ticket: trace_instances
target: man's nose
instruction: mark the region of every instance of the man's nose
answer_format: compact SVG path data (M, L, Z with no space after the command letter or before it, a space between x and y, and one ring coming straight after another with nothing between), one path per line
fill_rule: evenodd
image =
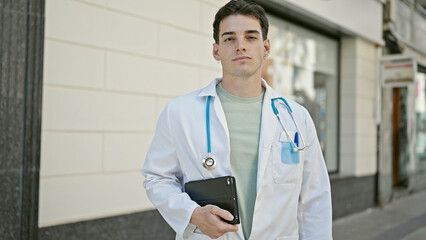
M245 42L244 44L244 39L238 39L237 43L237 47L236 52L239 53L244 52L246 51Z

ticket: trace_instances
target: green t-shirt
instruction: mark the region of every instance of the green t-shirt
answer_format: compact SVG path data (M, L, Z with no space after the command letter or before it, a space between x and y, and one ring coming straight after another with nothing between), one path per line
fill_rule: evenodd
M253 215L256 196L257 171L258 167L258 151L260 132L262 107L264 92L259 96L251 98L242 98L235 96L223 89L222 85L220 82L217 86L217 92L222 104L228 127L230 139L230 160L231 170L236 180L240 218L245 238L248 239L251 232Z

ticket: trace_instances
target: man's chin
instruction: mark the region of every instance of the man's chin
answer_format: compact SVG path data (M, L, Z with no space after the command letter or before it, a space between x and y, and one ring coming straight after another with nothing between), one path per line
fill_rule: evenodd
M248 71L246 72L240 72L234 75L241 78L247 78L251 77L256 73L251 71L250 72Z

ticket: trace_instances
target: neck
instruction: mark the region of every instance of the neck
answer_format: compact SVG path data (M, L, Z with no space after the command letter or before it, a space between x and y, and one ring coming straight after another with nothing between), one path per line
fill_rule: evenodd
M250 98L255 97L261 95L263 91L262 87L261 78L260 76L254 76L247 78L232 77L228 76L223 76L222 83L222 87L228 92L236 96L244 98Z

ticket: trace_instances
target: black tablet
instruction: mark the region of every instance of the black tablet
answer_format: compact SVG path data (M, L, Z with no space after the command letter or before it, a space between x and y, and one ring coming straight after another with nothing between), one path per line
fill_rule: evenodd
M231 224L239 224L240 222L238 207L238 202L236 190L235 178L231 176L224 176L226 177L221 177L203 180L193 181L187 182L185 185L185 192L190 196L193 201L197 202L200 206L204 206L209 204L217 206L228 211L234 215L234 220L230 221L225 221Z

